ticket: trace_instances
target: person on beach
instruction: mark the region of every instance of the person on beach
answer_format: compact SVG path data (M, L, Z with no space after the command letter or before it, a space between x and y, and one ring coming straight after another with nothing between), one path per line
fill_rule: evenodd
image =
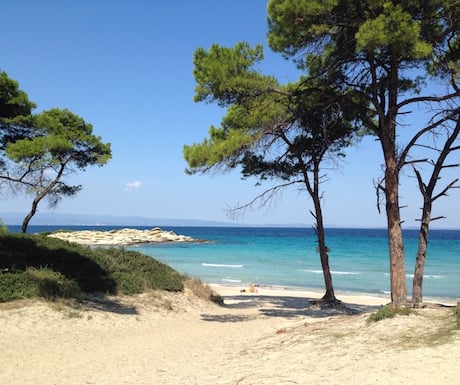
M241 289L240 292L242 293L246 292L247 293L258 293L258 289L257 289L256 285L252 284L251 283L247 289Z

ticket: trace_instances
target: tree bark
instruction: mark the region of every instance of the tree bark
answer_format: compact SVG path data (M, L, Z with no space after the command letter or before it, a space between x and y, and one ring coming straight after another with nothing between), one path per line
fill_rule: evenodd
M423 302L423 290L422 292L423 282L424 270L427 252L428 238L430 218L431 208L424 204L423 211L422 220L419 235L418 249L416 258L413 282L412 293L412 303L414 307L419 307Z
M318 245L326 292L322 298L324 301L333 302L337 301L334 292L331 273L329 263L329 257L327 251L327 247L325 239L325 233L319 188L319 174L320 170L319 167L321 158L314 158L313 179L313 190L307 182L307 188L312 198L314 204L315 212L316 226ZM304 180L308 182L308 177Z
M22 228L21 229L22 233L26 233L27 231L28 225L30 221L35 214L37 210L38 205L41 200L46 194L45 195L41 194L38 194L34 199L32 203L31 209L24 219L22 224Z
M333 287L332 278L329 263L329 257L327 252L327 248L325 240L325 233L321 207L320 204L320 199L317 195L313 197L314 202L315 210L317 236L319 251L323 274L325 286L326 291L322 299L328 301L335 301L336 299Z
M36 195L32 203L31 209L24 219L22 226L22 233L26 233L28 225L30 221L35 214L37 210L38 205L42 199L46 197L55 187L59 182L65 170L66 162L62 162L60 166L59 171L56 176L54 180L47 186L43 188L41 192Z
M390 276L391 298L391 302L393 306L400 306L405 304L407 300L407 290L405 270L405 257L403 240L401 224L398 193L399 191L397 172L394 172L387 167L385 187L386 189L386 209L388 228L388 233L390 260Z
M379 136L385 161L385 189L386 211L390 261L390 274L391 306L396 307L407 304L407 288L405 268L405 260L404 243L402 233L399 199L399 168L396 145L396 135L395 116L390 115L380 120L380 134Z
M379 118L378 129L376 133L380 140L383 152L385 163L385 192L386 206L387 226L390 260L390 274L391 306L396 307L407 304L407 289L405 269L405 257L401 223L399 199L399 165L397 148L396 143L397 107L398 91L399 87L398 82L399 78L398 74L399 62L399 58L397 54L390 52L390 62L388 76L388 96L387 105L384 101L384 94L380 94L375 88L374 93L374 98L376 101L380 99L380 103L375 103ZM376 87L379 82L375 71L372 76Z

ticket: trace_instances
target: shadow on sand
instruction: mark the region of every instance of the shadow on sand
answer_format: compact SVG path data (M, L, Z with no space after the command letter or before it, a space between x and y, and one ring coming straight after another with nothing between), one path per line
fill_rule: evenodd
M87 310L96 310L104 312L108 312L123 315L138 315L139 313L134 305L127 304L113 297L109 297L104 295L88 295L85 299L82 304L83 308Z
M355 315L379 310L380 306L374 306L340 302L334 305L322 302L317 299L287 296L251 295L236 295L234 296L225 296L224 301L224 308L231 309L259 309L255 315L245 314L238 315L232 314L203 314L201 319L212 322L236 322L249 321L260 316L271 317L277 317L289 319L301 316L305 317L322 318L343 315Z

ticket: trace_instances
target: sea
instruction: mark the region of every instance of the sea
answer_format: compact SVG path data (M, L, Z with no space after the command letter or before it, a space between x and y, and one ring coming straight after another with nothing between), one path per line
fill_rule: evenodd
M209 284L232 285L243 288L250 284L273 287L312 290L320 292L325 289L314 228L303 227L188 227L160 226L164 230L193 237L201 242L147 244L125 247L152 257L191 277L196 277ZM335 292L386 295L390 294L389 255L386 229L326 228L326 243L330 250L329 260ZM460 300L460 230L436 230L430 231L423 287L424 297L456 301ZM418 229L403 230L405 248L408 295L411 295L412 282L418 243ZM30 226L28 232L33 233L60 229L77 230L110 230L126 227L145 229L149 227L127 226ZM19 226L9 226L10 232L19 231Z

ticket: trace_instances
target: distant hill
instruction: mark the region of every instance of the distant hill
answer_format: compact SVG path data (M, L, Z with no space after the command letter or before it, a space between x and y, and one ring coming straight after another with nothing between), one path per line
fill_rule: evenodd
M121 216L99 215L66 214L58 213L37 213L33 218L30 225L56 225L79 226L108 226L112 225L117 226L204 226L238 226L238 224L227 222L212 221L189 219L176 219L148 218L136 216ZM8 212L10 213L0 213L0 217L5 225L21 225L26 214Z
M150 218L135 216L88 215L84 214L75 214L53 213L37 213L33 218L30 225L67 226L144 226L148 227L175 226L241 226L254 227L258 226L265 227L306 227L306 224L247 224L234 222L214 221L207 220L187 219ZM0 217L5 225L21 225L25 215L24 213L10 212L5 213L0 213Z

